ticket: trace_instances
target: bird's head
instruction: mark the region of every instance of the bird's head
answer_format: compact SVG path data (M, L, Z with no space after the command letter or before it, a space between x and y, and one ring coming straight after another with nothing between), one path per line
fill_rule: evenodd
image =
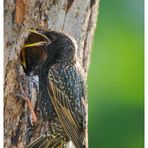
M30 33L20 53L20 61L26 74L29 75L38 75L40 70L41 70L42 66L47 59L49 60L51 64L57 62L62 62L66 61L71 62L75 62L76 60L77 44L75 40L70 36L65 34L65 33L54 31L47 31L49 32L42 31L30 30Z
M42 34L48 38L50 42L45 48L47 52L49 57L53 57L51 58L52 60L58 62L56 61L62 62L68 60L70 62L75 62L77 50L77 43L74 38L67 34L62 32L54 31L50 31L46 32L42 31L37 31Z

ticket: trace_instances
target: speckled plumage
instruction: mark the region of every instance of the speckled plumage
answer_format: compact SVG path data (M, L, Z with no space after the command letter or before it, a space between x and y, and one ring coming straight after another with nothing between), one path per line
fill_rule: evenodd
M51 127L49 129L49 133L42 136L29 145L30 148L34 148L38 147L42 148L47 147L63 147L67 142L72 141L76 148L85 148L86 112L85 106L87 101L86 100L86 88L85 82L82 75L82 71L80 67L76 62L76 53L77 49L75 41L70 37L63 33L52 31L47 32L40 32L48 37L51 42L50 44L45 44L44 47L47 53L47 58L44 62L39 75L39 99L38 103L42 116L46 121L50 122Z

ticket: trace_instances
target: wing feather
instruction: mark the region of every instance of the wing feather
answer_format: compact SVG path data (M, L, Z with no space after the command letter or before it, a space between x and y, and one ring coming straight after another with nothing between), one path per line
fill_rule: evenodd
M49 82L49 93L51 97L52 102L59 118L62 125L69 138L70 138L76 147L79 148L83 147L83 142L85 134L85 125L82 125L86 122L84 122L85 118L85 105L81 102L85 102L83 94L83 91L84 87L81 82L81 75L78 73L77 72L75 67L70 67L74 74L73 75L69 75L69 67L67 67L64 69L64 73L61 72L61 67L56 69L55 70L55 66L54 69L50 69L49 76L48 74ZM64 90L60 89L60 86L58 86L62 84L66 90ZM54 76L57 80L58 78L58 82L61 82L61 84L58 84L57 81L54 81ZM74 92L76 88L80 91ZM73 95L70 97L71 93ZM66 76L66 80L65 78Z

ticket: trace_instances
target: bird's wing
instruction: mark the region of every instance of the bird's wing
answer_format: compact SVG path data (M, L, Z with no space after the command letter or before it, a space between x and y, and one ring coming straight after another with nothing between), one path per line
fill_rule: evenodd
M58 66L53 66L49 71L48 77L49 81L49 93L51 97L52 101L53 104L61 123L64 129L68 136L72 141L77 148L83 147L84 138L85 134L86 122L85 102L84 89L85 87L83 82L82 77L78 70L77 70L75 66L71 65L67 66L56 65Z

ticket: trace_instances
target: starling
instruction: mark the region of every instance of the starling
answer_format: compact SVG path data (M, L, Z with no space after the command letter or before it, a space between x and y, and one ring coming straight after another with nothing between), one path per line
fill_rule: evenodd
M52 148L63 147L71 140L76 148L85 148L86 146L86 101L86 86L81 67L79 65L76 60L77 56L77 44L75 40L70 36L64 33L56 31L47 31L49 32L41 31L30 31L35 35L40 36L40 40L35 41L34 39L25 42L24 51L23 51L26 55L21 60L24 70L28 74L26 75L31 75L37 71L37 73L39 76L39 96L38 105L40 109L41 114L44 120L48 121L50 125L49 133L43 135L27 146L30 148L42 148L46 147ZM31 61L27 61L28 55L30 55L29 60ZM26 54L33 50L32 54ZM35 59L37 56L37 60Z

